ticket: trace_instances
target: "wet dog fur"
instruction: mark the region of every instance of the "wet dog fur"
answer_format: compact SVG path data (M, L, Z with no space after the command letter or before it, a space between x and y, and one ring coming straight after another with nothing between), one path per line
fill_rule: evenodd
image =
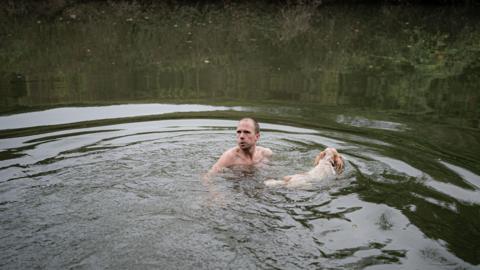
M314 182L332 178L342 173L344 169L344 164L343 157L339 154L335 148L328 147L317 155L314 162L314 167L308 172L285 176L282 180L277 180L271 179L264 182L265 185L271 187L279 186L292 187L298 187L307 186Z

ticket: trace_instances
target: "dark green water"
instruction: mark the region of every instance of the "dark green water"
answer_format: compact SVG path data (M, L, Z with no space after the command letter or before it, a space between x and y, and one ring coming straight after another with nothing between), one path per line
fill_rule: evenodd
M135 4L77 4L49 17L4 17L0 29L0 166L1 268L159 268L206 269L221 268L302 269L306 268L351 269L477 269L480 264L480 121L480 24L475 7L321 6L315 13L311 7L228 6L221 8L212 6L145 9ZM276 155L268 168L248 174L228 173L215 179L213 186L203 186L201 176L227 148L233 146L236 121L245 115L258 118L263 129L260 144L271 148ZM305 190L271 189L263 187L263 180L308 170L316 153L327 146L337 147L347 160L346 172L340 179Z

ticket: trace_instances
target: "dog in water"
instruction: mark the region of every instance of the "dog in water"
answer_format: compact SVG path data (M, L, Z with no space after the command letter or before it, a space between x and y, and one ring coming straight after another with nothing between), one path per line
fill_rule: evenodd
M274 186L297 187L302 187L310 185L313 182L320 181L326 179L332 178L342 173L344 168L344 162L342 157L335 148L328 147L317 155L314 162L315 167L306 173L302 173L293 175L286 176L281 180L277 180L271 179L264 182L266 186L274 187Z

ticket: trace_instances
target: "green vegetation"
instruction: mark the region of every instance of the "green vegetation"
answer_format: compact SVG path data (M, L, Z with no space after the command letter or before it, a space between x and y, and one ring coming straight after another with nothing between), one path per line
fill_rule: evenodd
M17 4L5 5L2 11L0 54L0 92L7 98L0 103L1 112L22 107L131 102L180 102L184 100L200 102L246 101L257 99L274 102L303 102L330 105L343 105L409 113L431 113L469 119L474 127L478 127L479 109L480 30L474 7L437 7L374 5L363 6L321 5L315 3L288 5L277 5L245 3L188 5L169 2L162 4L148 4L131 1L83 2L47 1L43 10L41 4L35 6L37 12L31 12L32 6Z

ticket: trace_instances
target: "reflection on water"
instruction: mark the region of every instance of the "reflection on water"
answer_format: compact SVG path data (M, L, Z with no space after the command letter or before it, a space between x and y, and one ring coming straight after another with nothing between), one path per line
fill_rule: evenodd
M176 105L175 104L130 104L126 105L117 105L97 107L76 107L49 109L45 111L17 114L6 116L0 116L0 130L7 129L14 129L39 126L54 125L104 119L113 119L125 117L129 117L164 114L171 113L204 111L227 110L244 110L239 107L211 106L187 104Z
M470 184L476 189L480 189L480 176L464 168L442 161L439 162L441 163L451 170L457 174L462 177L462 179Z
M375 128L379 129L392 130L392 131L404 129L405 127L400 123L396 123L392 122L384 121L373 120L362 117L352 117L341 115L340 114L337 118L337 122L339 123L351 125L357 127Z
M429 163L437 163L431 156L420 160L405 161L402 156L386 156L385 148L398 147L392 143L374 144L358 135L355 141L349 133L292 127L285 125L262 123L261 145L271 148L276 154L268 167L245 174L232 171L218 176L206 187L200 179L223 151L235 143L234 128L236 121L196 119L130 123L62 131L0 140L2 151L17 152L16 156L2 158L0 165L0 207L2 230L1 260L4 267L29 267L33 265L46 268L94 267L133 268L137 267L224 268L278 268L301 269L315 267L338 268L363 268L368 266L433 269L472 269L476 252L474 239L478 238L476 212L480 208L479 189L467 190L453 182L443 183L429 176L423 169ZM309 189L270 189L262 185L264 180L310 169L313 156L326 145L337 147L347 160L346 173L338 179L320 183ZM443 162L433 166L446 173L450 170ZM457 165L455 171L465 170Z
M71 5L48 22L23 17L4 20L3 41L0 45L0 92L3 98L0 102L1 111L80 104L143 103L219 103L230 102L243 105L257 101L295 104L304 103L333 106L343 106L378 111L434 116L434 120L474 128L479 128L479 52L480 32L477 13L478 7L433 9L422 7L370 6L348 7L331 5L323 7L317 12L309 6L251 8L247 5L212 6L197 10L187 6L173 8L161 5L143 8L135 4L91 3L87 5Z
M196 6L141 5L136 2L74 2L44 16L23 16L30 10L12 0L0 12L0 96L0 205L0 268L64 268L297 269L314 268L341 269L477 269L480 264L480 212L479 55L480 33L477 6L432 8L396 6L282 6L235 4ZM254 115L262 124L261 144L276 152L271 164L261 170L227 172L205 186L200 179L221 154L235 143L234 130L237 118ZM263 180L309 170L314 156L326 146L336 147L347 160L345 175L334 181L325 181L307 189L272 189L264 187ZM63 6L64 1L46 1L51 5Z

